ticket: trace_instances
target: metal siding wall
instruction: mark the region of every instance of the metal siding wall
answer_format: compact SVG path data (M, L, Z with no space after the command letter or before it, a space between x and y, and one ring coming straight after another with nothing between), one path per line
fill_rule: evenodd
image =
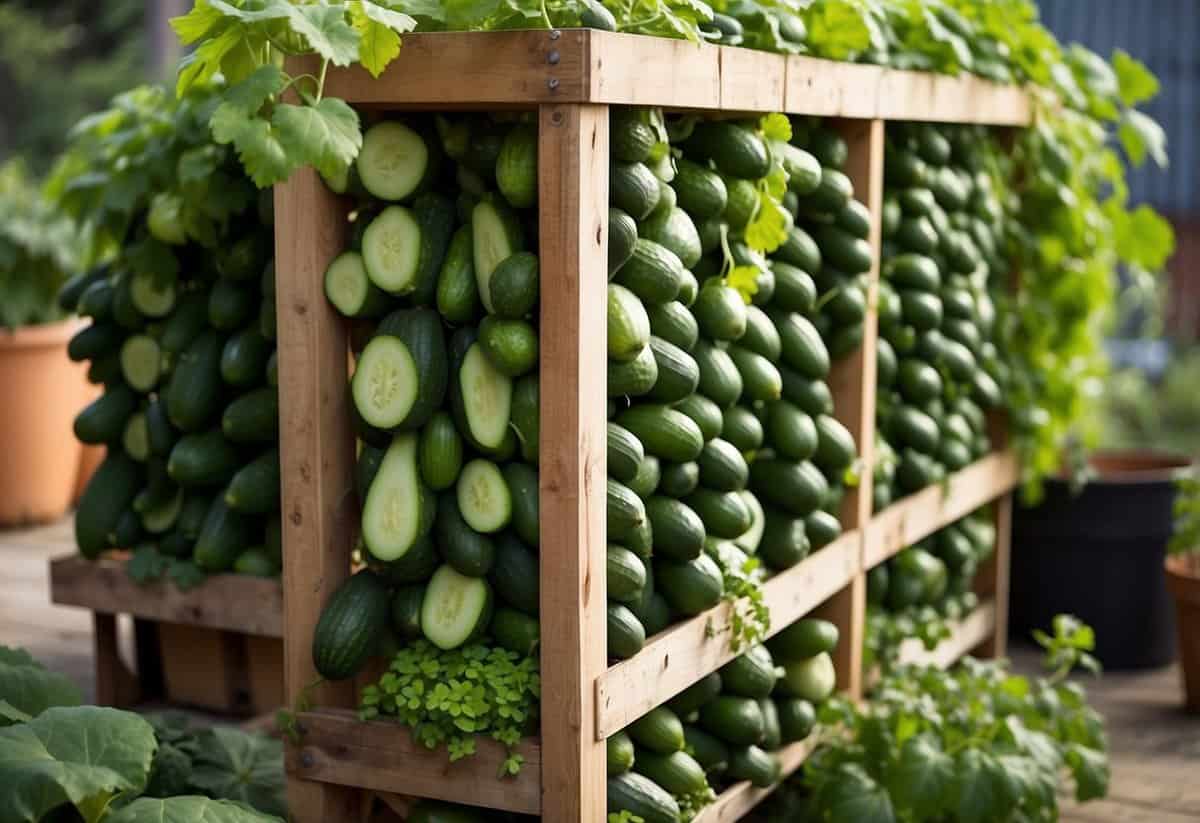
M1195 135L1200 119L1200 0L1039 0L1043 21L1063 43L1079 42L1107 58L1119 47L1146 63L1159 78L1161 85L1160 95L1143 109L1159 121L1167 132L1171 166L1164 173L1151 162L1131 175L1131 196L1135 202L1146 201L1164 211L1194 213L1200 211L1200 142Z

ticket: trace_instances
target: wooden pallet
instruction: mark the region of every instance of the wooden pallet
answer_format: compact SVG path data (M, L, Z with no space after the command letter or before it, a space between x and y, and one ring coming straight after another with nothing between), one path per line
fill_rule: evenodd
M354 436L346 397L348 330L323 295L322 276L329 261L344 248L346 204L327 190L312 170L299 171L275 191L276 260L284 277L277 290L284 526L285 656L287 695L316 707L298 717L302 737L288 752L289 804L298 821L354 820L368 792L435 797L544 816L548 822L605 820L605 737L727 661L726 605L673 627L648 642L641 653L609 668L605 653L605 386L592 376L606 373L605 316L609 105L643 105L730 112L783 112L834 117L851 150L847 172L871 214L870 244L879 252L885 119L1020 125L1030 122L1032 105L1024 91L971 77L953 78L590 30L409 34L398 58L377 81L360 69L330 70L325 90L362 108L396 110L529 110L538 113L541 297L541 379L556 390L542 393L539 478L542 547L540 565L542 660L541 737L524 743L525 766L516 778L496 780L501 753L482 744L479 756L450 765L445 752L415 748L406 729L385 721L357 722L350 712L357 700L352 682L312 684L311 637L323 604L350 572L349 553L357 527L353 491ZM849 490L841 514L845 535L765 586L777 630L809 612L837 622L844 637L835 659L841 688L854 698L862 694L861 653L865 614L865 572L915 534L924 535L988 500L1003 499L1015 482L1015 463L1003 454L987 458L952 478L946 500L939 489L912 496L872 518L869 488ZM830 379L838 418L853 433L861 451L860 477L871 478L875 415L876 266L871 272L864 340L860 350L837 363ZM702 820L734 820L767 795L740 783L726 791ZM784 752L789 772L799 767L809 750L801 744ZM992 573L999 596L1007 568Z
M231 574L213 576L196 588L184 592L164 581L141 586L128 577L124 555L107 556L94 562L73 554L50 561L50 594L53 603L92 610L97 704L129 707L149 700L231 714L256 715L272 712L283 704L282 587L279 581ZM135 656L132 667L123 662L118 649L117 618L128 614L134 622Z

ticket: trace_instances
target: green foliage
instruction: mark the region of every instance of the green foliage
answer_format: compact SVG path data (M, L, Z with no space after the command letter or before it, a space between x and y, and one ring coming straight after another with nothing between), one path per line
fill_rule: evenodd
M48 322L58 319L61 313L56 303L56 296L64 281L78 265L77 252L80 240L76 225L45 199L28 178L24 165L18 160L0 166L0 328L11 328Z
M0 645L0 726L27 721L52 706L78 706L82 701L82 696L77 686L65 676L47 670L23 650Z
M754 557L747 559L741 568L732 568L718 555L715 559L722 571L724 586L723 599L731 604L730 630L729 644L732 651L740 651L761 642L770 628L770 612L765 603L760 581L763 577L758 559Z
M1084 801L1104 796L1108 782L1107 741L1101 716L1087 705L1084 689L1066 678L1073 664L1090 665L1091 630L1072 618L1060 615L1055 621L1055 635L1039 637L1046 648L1050 677L1031 679L1010 673L1007 662L982 662L968 658L950 672L931 667L904 667L883 679L869 704L839 704L823 711L823 721L841 721L846 734L829 737L807 762L802 776L775 803L775 817L768 811L764 819L854 820L858 823L915 823L932 820L972 823L1057 819L1060 774L1071 774L1076 800Z
M1173 531L1168 547L1169 552L1176 554L1200 554L1200 469L1194 467L1178 477L1176 481L1176 495L1173 506Z
M502 766L501 777L519 772L524 759L514 751L523 736L536 729L540 692L537 658L476 643L445 652L422 639L410 644L397 653L386 673L374 684L362 689L359 714L361 718L394 717L409 727L415 741L430 749L445 744L452 762L475 753L475 735L486 735L506 746L511 754Z
M1129 369L1113 372L1098 387L1099 393L1090 399L1088 424L1094 441L1104 448L1152 448L1187 455L1200 454L1200 430L1196 425L1200 418L1200 396L1195 389L1200 382L1200 349L1187 349L1174 355L1166 371L1157 383L1152 383L1141 370Z
M279 818L259 812L244 804L226 800L217 800L193 795L162 799L140 798L105 818L105 823L279 823Z

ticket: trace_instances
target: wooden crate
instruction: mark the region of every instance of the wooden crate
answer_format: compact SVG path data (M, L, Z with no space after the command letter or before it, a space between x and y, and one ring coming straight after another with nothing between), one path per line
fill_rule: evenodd
M1023 126L1031 120L1031 103L1024 91L971 77L952 78L591 30L410 34L397 61L377 80L357 68L329 71L325 91L361 108L389 110L535 110L539 135L541 369L542 392L540 462L542 660L554 661L542 670L541 735L521 746L526 764L517 778L496 780L503 749L480 740L480 754L451 765L445 752L415 747L406 728L386 721L356 722L354 683L315 683L309 644L322 606L350 572L349 555L358 516L352 492L354 438L346 395L348 329L323 297L322 276L328 262L344 248L347 204L327 190L312 170L298 172L275 192L276 258L282 277L277 292L284 519L285 664L288 701L315 707L297 715L301 737L288 748L289 805L299 821L354 820L368 792L441 798L544 816L547 821L603 821L605 816L605 737L727 661L727 605L673 627L648 642L642 652L609 668L605 654L605 385L605 315L609 104L734 112L784 112L834 117L851 148L847 172L871 214L871 245L879 253L885 119ZM843 633L836 660L841 687L854 698L862 694L861 653L865 615L865 570L899 548L897 541L918 538L1011 489L1017 474L1011 455L997 454L955 476L947 500L938 489L912 496L872 518L869 484L848 494L842 513L844 536L765 585L775 631L811 611L835 620ZM837 364L830 379L838 418L853 432L861 452L860 476L871 478L875 406L876 267L870 273L869 309L862 348ZM702 820L736 820L767 794L741 783L727 790ZM995 625L1000 623L1006 568L995 571ZM800 766L809 749L801 743L783 753L788 772Z
M149 700L237 715L258 715L273 712L283 704L282 586L279 581L230 574L214 576L195 589L183 592L165 581L141 586L128 577L123 556L104 557L94 562L73 554L50 562L51 601L57 604L82 607L93 611L97 704L128 707ZM129 615L134 622L135 660L128 666L118 651L117 616Z

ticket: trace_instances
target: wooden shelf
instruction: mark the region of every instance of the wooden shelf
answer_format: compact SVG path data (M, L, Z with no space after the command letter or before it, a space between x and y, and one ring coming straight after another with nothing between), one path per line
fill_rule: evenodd
M928 650L920 640L911 637L901 644L899 655L900 662L906 664L932 665L943 669L948 668L975 649L992 638L996 625L996 602L989 599L982 602L970 615L954 624L952 628L952 636L941 643L933 650Z
M723 602L718 606L658 634L635 656L611 666L596 681L596 739L605 739L740 654L729 647L731 605ZM805 615L849 584L859 570L860 533L848 532L795 566L767 580L763 585L764 601L771 613L771 628L767 635L773 635Z
M729 823L740 820L767 797L802 765L818 744L818 734L815 729L810 737L786 747L777 753L782 766L780 782L768 787L759 789L746 781L740 782L728 788L720 794L715 802L707 807L693 819L693 823Z
M285 747L287 772L304 780L359 788L374 791L430 798L528 814L541 814L541 747L535 738L523 741L518 750L525 760L518 776L497 779L508 753L500 743L481 737L476 739L477 753L452 764L444 747L430 750L413 742L408 728L394 722L380 720L361 722L353 711L327 709L299 713L296 718L301 737L300 744Z
M213 575L197 588L184 591L164 580L142 585L132 580L126 570L126 557L118 555L89 560L76 554L53 559L50 564L50 601L60 605L83 607L103 614L127 614L137 618L235 632L239 634L276 638L283 637L283 609L282 588L279 580L232 574Z
M584 29L405 34L402 52L377 81L360 68L330 69L325 92L362 106L464 108L530 108L543 103L593 103L741 111L773 111L863 119L916 120L1018 126L1029 124L1033 108L1028 94L1020 87L998 84L970 75L955 77L795 56L790 57L737 47L692 44L685 41Z
M989 455L953 474L945 484L934 485L894 503L872 518L865 531L864 552L864 566L868 571L909 546L1013 490L1019 481L1019 467L1015 452L1005 451Z

